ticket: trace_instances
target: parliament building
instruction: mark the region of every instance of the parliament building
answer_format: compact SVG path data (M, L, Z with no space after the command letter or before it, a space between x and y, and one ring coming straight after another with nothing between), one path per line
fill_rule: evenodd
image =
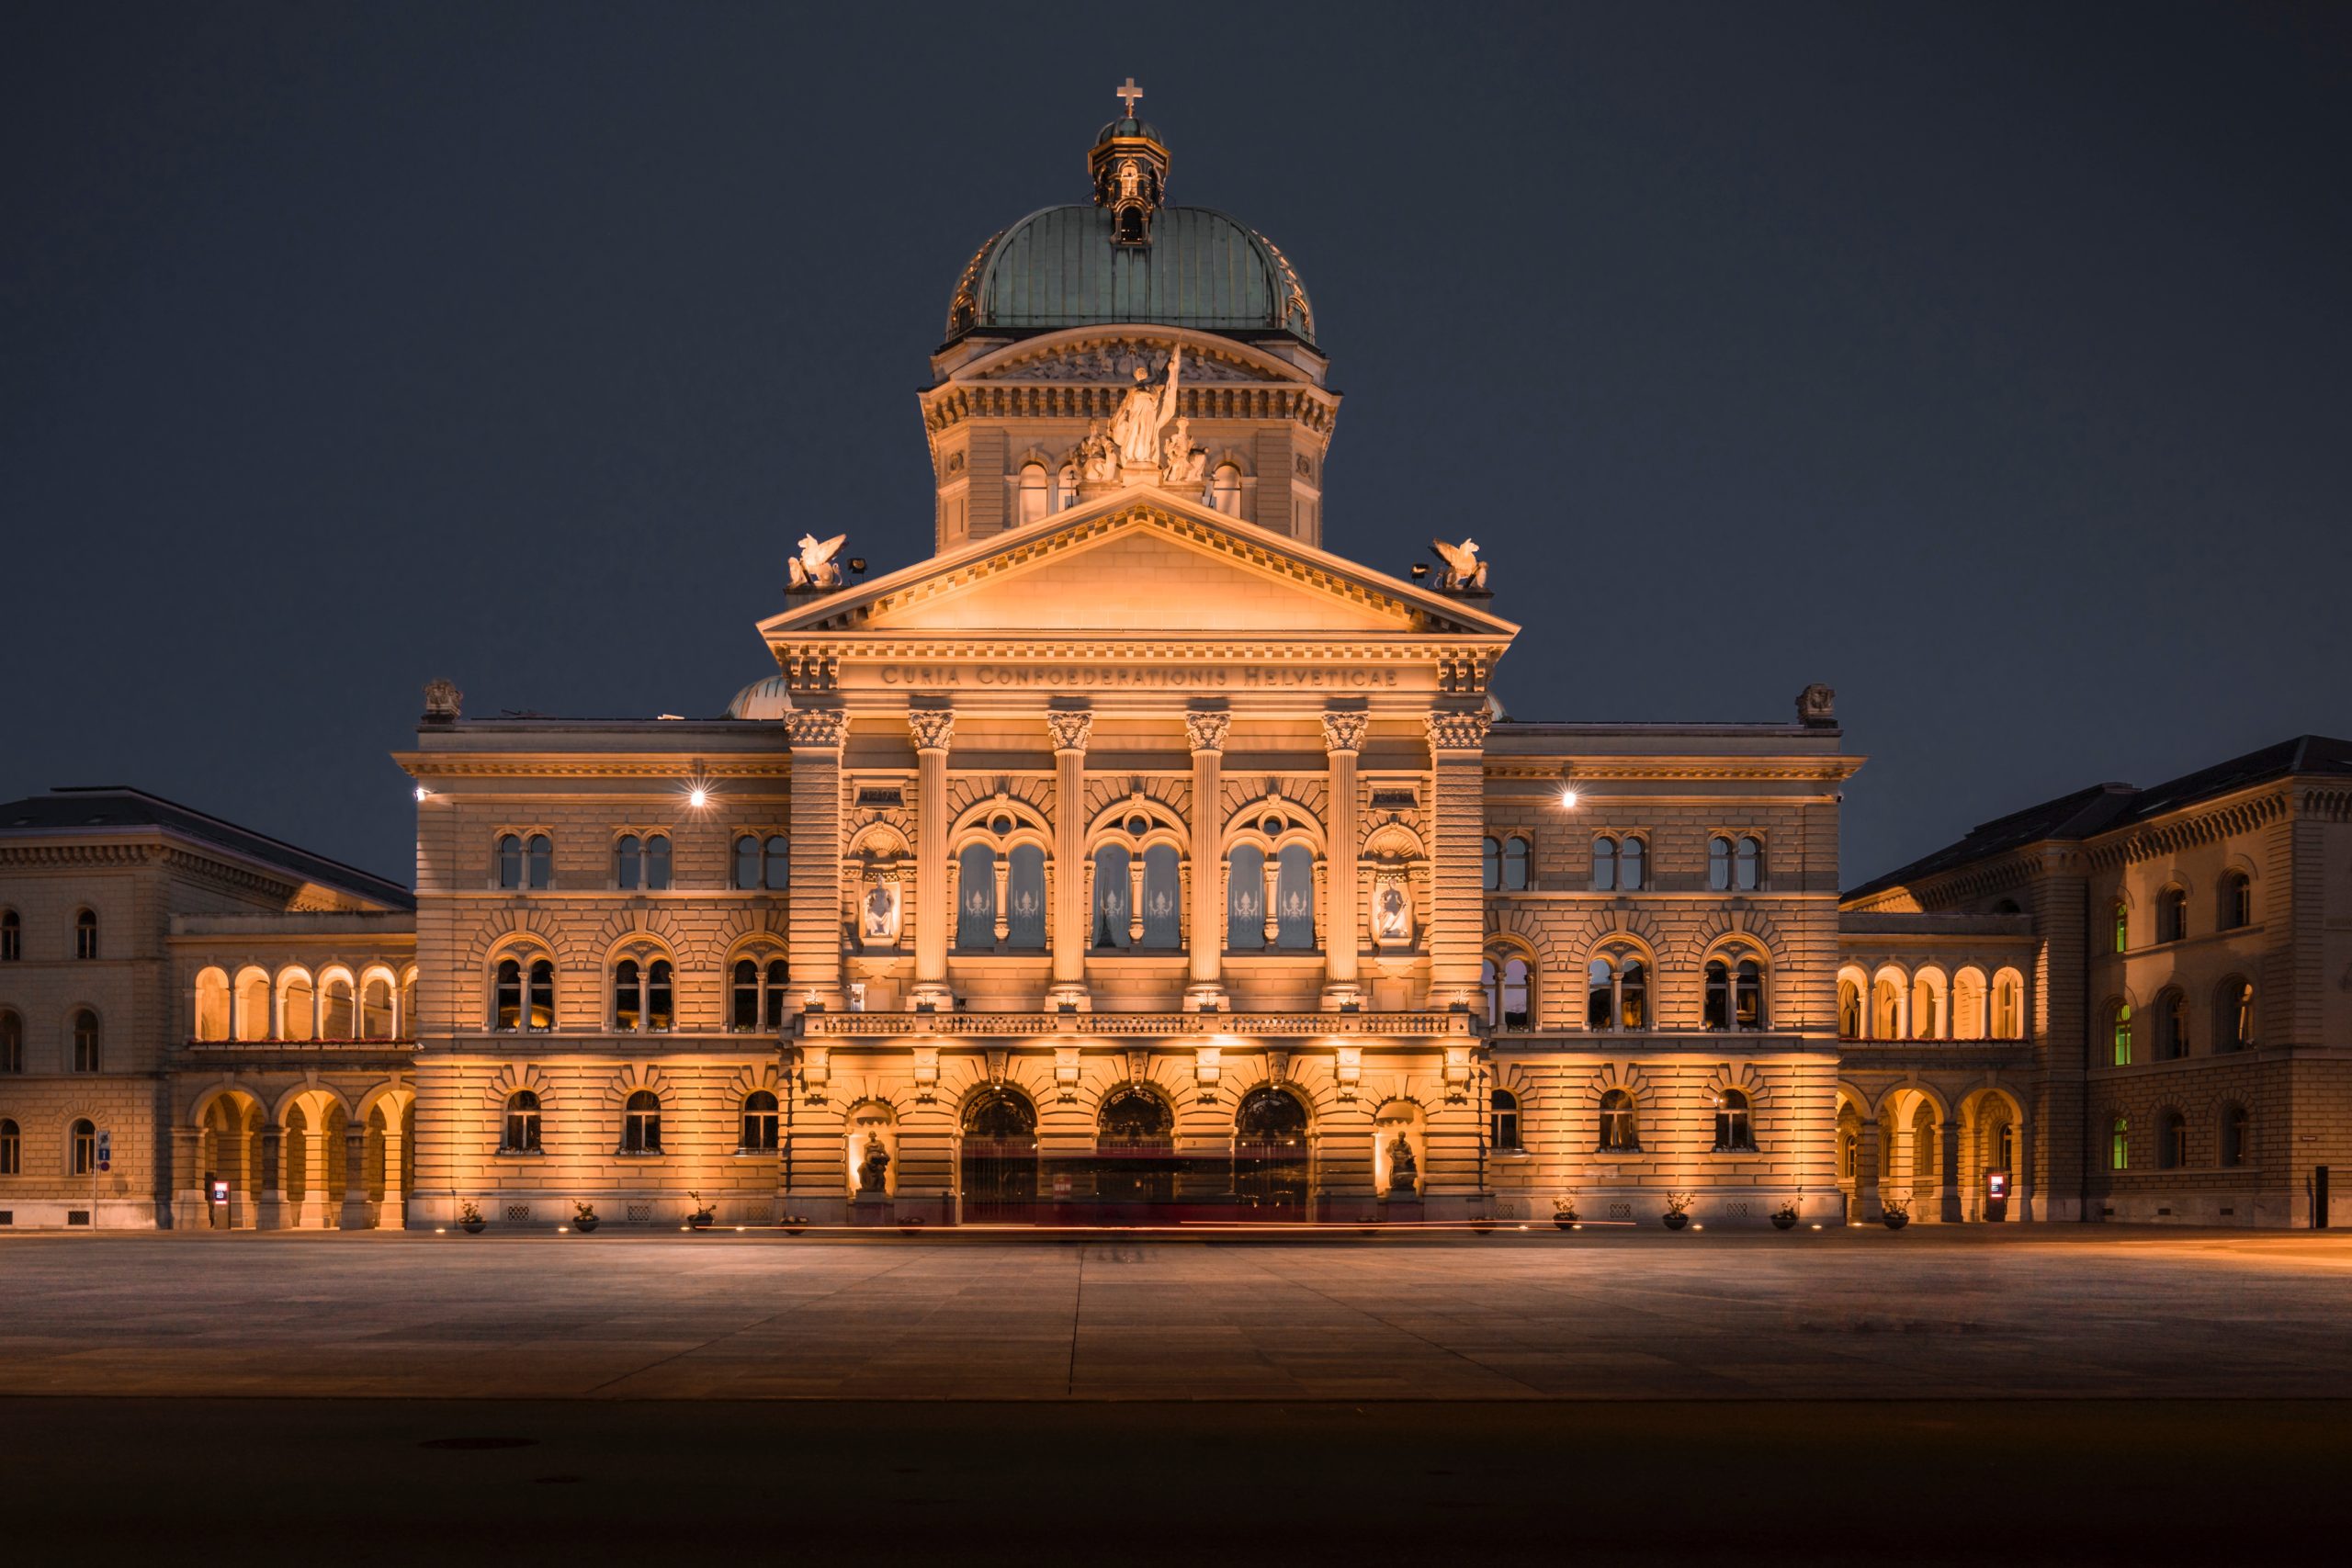
M1781 716L1700 724L1522 722L1492 692L1518 629L1467 539L1403 578L1353 561L1324 497L1340 403L1306 285L1276 243L1219 210L1169 202L1170 149L1129 98L1091 145L1087 198L1035 211L986 240L955 279L920 411L935 491L935 553L869 573L841 539L799 539L754 678L713 718L472 717L452 682L431 682L405 768L417 803L413 886L385 881L131 788L62 789L0 807L0 1224L186 1228L558 1227L589 1210L609 1225L1155 1224L1657 1222L1672 1208L1707 1225L2083 1220L2324 1224L2330 1168L2352 1168L2352 742L2306 736L2150 790L2104 784L1983 826L1941 852L1841 894L1839 800L1854 773L1827 686L1806 685ZM1543 562L1510 579L1541 601Z

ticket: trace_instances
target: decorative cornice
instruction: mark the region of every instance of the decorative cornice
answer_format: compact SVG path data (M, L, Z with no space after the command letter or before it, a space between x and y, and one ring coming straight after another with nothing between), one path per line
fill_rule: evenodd
M1084 751L1089 744L1093 720L1092 712L1084 710L1058 710L1046 714L1046 723L1057 751Z
M1453 712L1438 711L1428 714L1426 722L1431 749L1435 751L1479 750L1490 727L1489 717L1483 712Z
M684 744L676 752L620 754L524 752L470 753L410 752L396 754L394 760L413 775L441 781L464 778L659 778L674 784L698 761L705 779L772 779L780 783L790 775L788 759L779 754L735 758L715 758Z
M2138 824L2116 835L2100 839L2088 852L2088 864L2095 870L2174 854L2185 849L2215 842L2235 834L2250 832L2286 817L2290 804L2283 788L2253 798L2244 799L2157 823Z
M918 751L946 751L950 747L956 716L952 710L934 708L919 708L909 711L908 723Z
M1353 753L1359 750L1369 728L1369 714L1360 711L1328 711L1320 716L1328 751L1334 753Z
M1185 716L1190 750L1195 752L1221 752L1229 729L1230 716L1227 712L1211 710L1189 710Z
M1417 1012L1169 1013L803 1013L797 1016L801 1037L813 1039L960 1037L1018 1038L1063 1035L1129 1038L1179 1036L1282 1037L1374 1036L1399 1038L1469 1035L1472 1022L1468 1013L1429 1010Z
M847 716L840 709L797 709L786 715L784 721L789 744L795 749L830 749L837 751L843 744L847 729Z

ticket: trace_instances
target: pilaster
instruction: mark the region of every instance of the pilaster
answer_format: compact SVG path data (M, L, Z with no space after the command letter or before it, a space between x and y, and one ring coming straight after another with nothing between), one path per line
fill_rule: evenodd
M367 1122L356 1117L346 1123L342 1140L345 1174L344 1194L335 1224L343 1230L362 1230L369 1226L366 1173ZM396 1172L388 1168L388 1187L396 1180Z
M1222 858L1219 846L1222 749L1229 728L1229 715L1222 710L1193 709L1185 715L1192 762L1192 899L1188 934L1191 982L1186 992L1185 1008L1196 1011L1205 1007L1223 1011L1228 1003L1221 987L1221 956L1224 944L1224 902L1221 884Z
M914 1005L952 1011L953 998L947 981L948 921L952 911L945 895L948 822L946 769L955 720L954 712L942 708L914 708L908 717L918 757L917 877Z
M813 708L794 711L784 720L792 757L790 797L790 884L787 897L790 971L796 993L830 1010L842 1006L841 914L842 755L847 730L847 716L838 709Z
M1490 723L1484 710L1436 710L1426 717L1432 764L1431 818L1430 1005L1441 1007L1473 1004L1477 992L1484 923L1480 851L1484 829L1483 743Z
M1329 711L1322 716L1328 758L1329 800L1327 827L1327 912L1325 942L1327 975L1322 1004L1327 1010L1335 1010L1362 1000L1358 983L1361 911L1358 892L1357 802L1357 765L1360 748L1370 725L1368 715L1361 711Z
M1055 858L1051 913L1052 986L1048 1006L1073 1005L1084 1010L1090 1003L1084 978L1087 916L1085 865L1085 756L1094 717L1090 710L1059 708L1046 715L1055 753L1056 783Z

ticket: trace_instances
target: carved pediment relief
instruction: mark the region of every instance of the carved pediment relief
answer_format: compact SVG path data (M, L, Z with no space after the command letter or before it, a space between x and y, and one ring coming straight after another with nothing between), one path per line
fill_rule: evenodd
M1064 384L1129 384L1139 367L1155 382L1164 377L1170 356L1169 347L1119 343L1056 347L989 367L972 378L977 380ZM1186 380L1196 383L1272 382L1285 379L1211 351L1188 346L1183 373Z

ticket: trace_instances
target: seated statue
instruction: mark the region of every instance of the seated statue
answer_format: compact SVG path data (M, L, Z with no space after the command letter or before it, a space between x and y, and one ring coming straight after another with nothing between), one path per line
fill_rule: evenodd
M867 1197L881 1197L887 1192L886 1179L890 1157L877 1134L868 1133L858 1167L859 1194Z

